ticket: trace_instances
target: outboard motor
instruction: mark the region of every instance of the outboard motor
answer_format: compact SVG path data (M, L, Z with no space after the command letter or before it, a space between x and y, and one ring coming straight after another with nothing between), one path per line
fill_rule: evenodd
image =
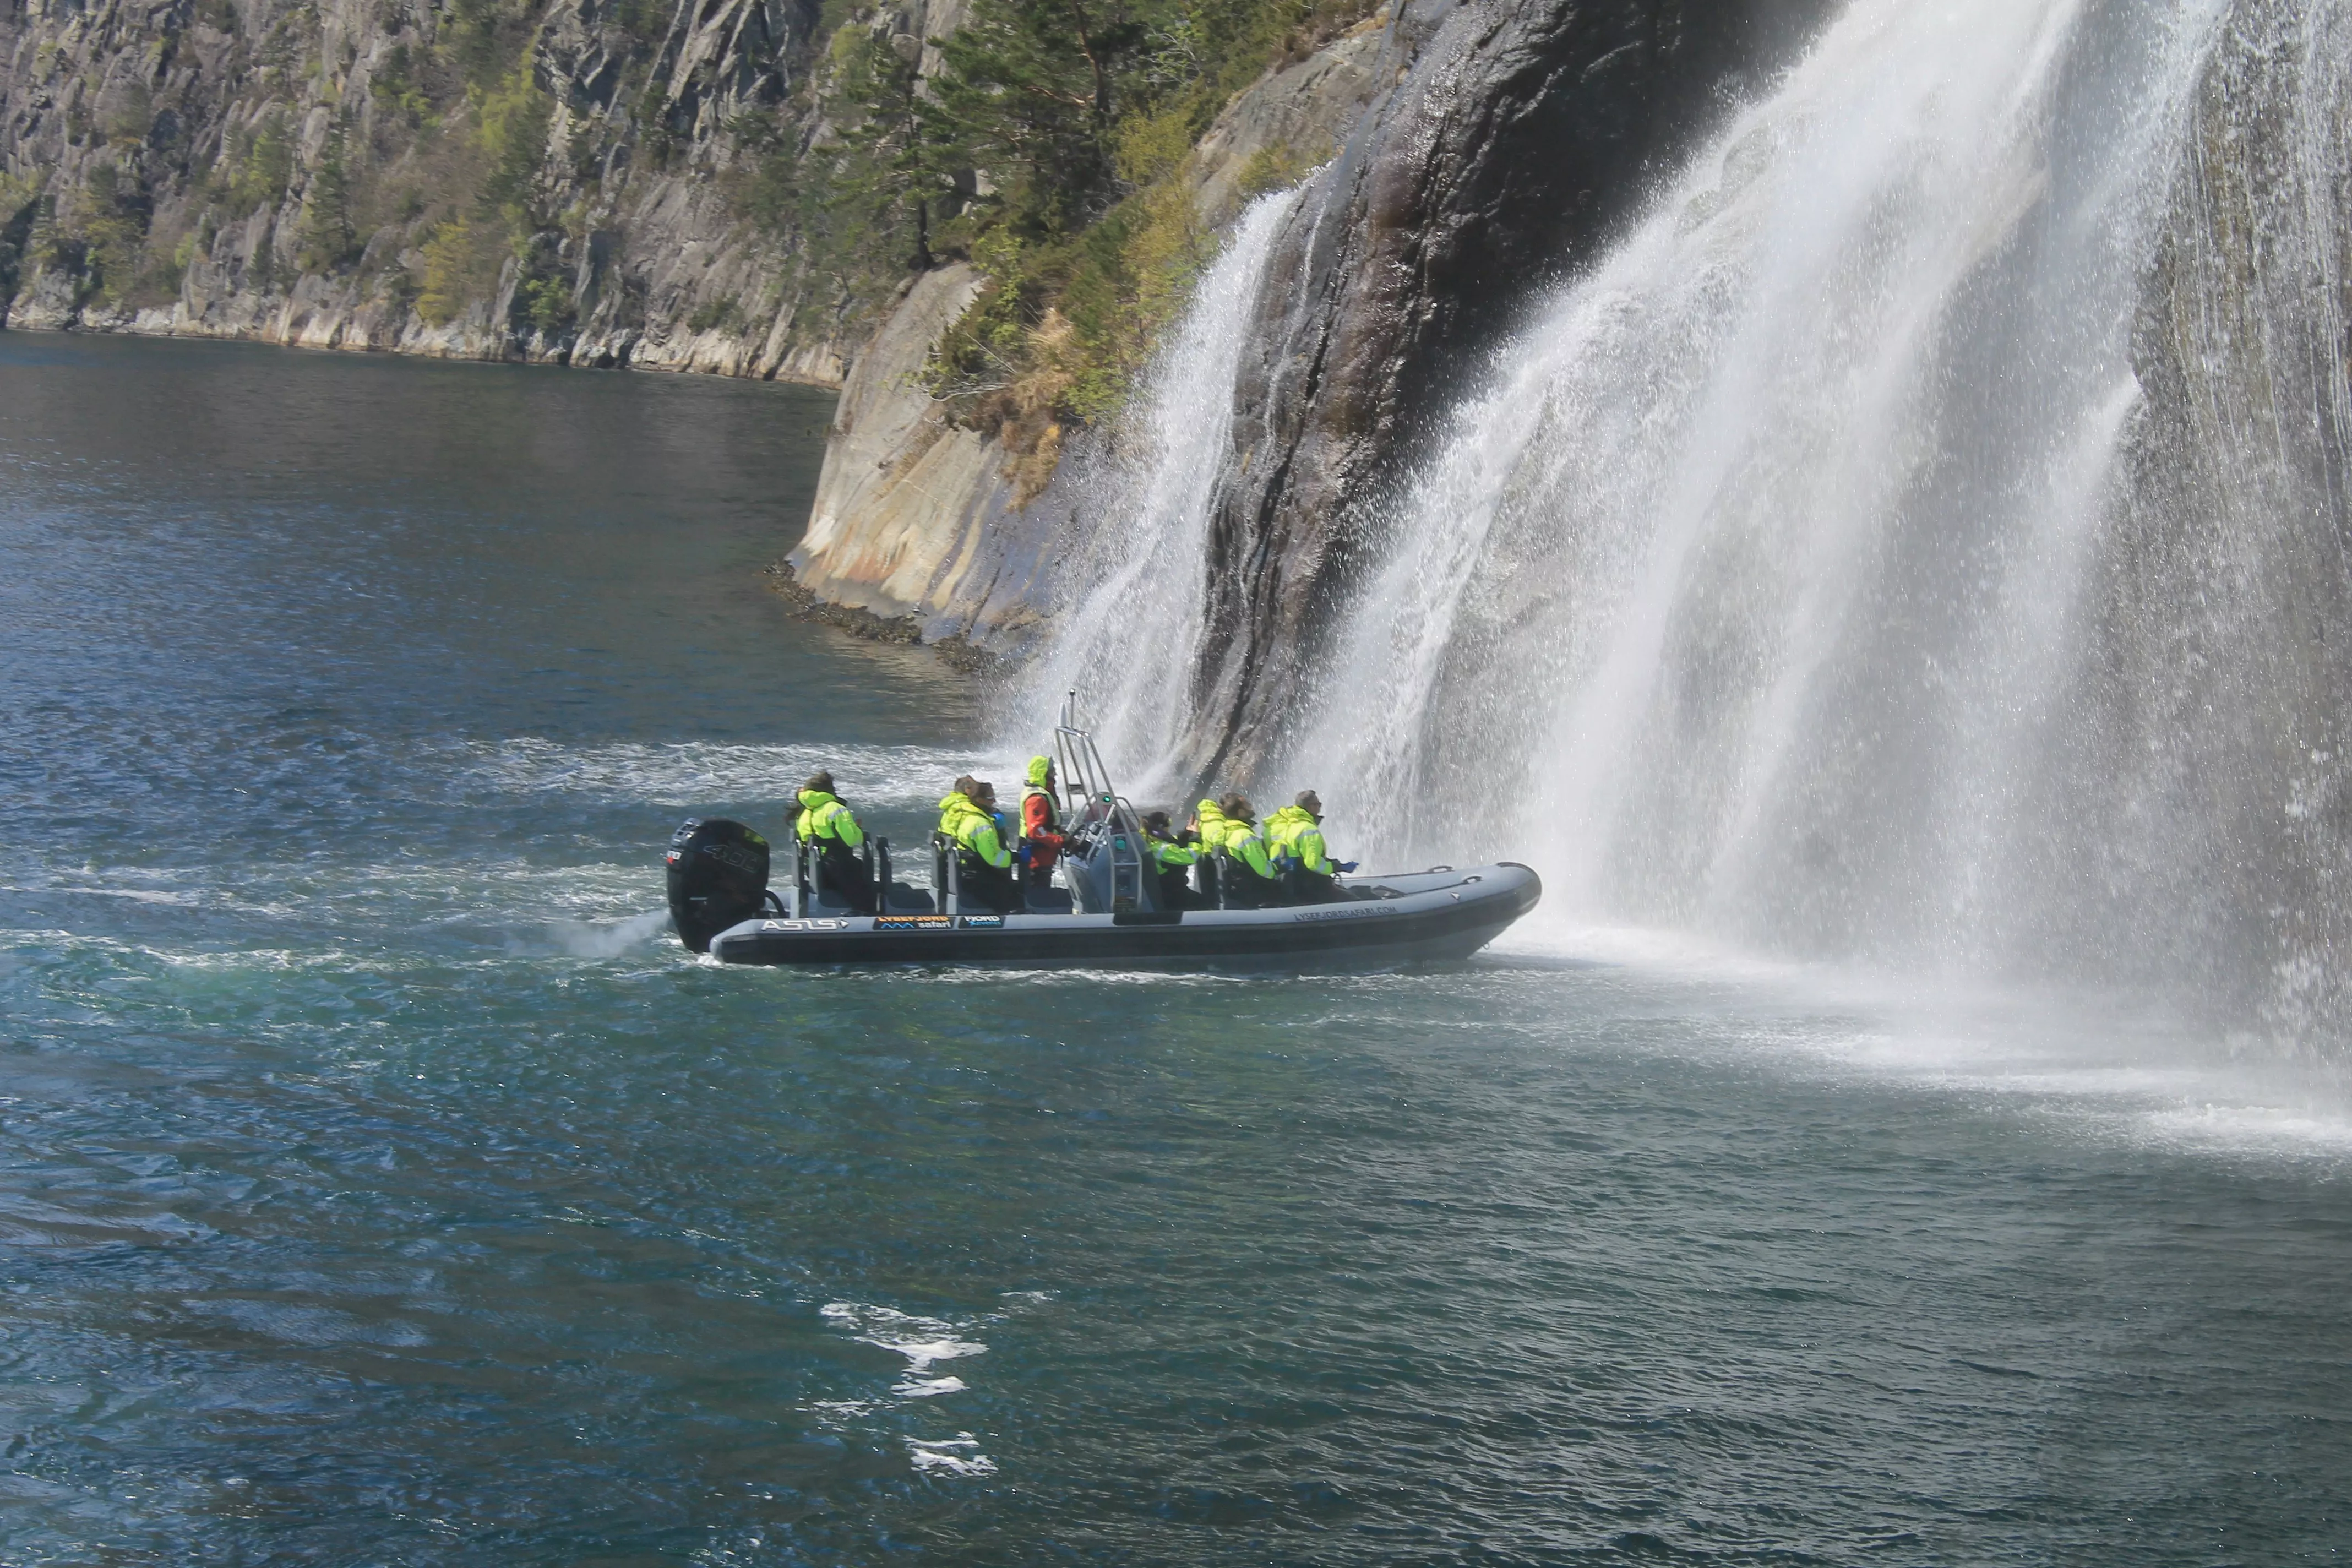
M716 934L760 914L769 896L770 847L767 840L746 825L733 820L688 818L676 833L666 856L667 900L680 939L690 951L705 953Z

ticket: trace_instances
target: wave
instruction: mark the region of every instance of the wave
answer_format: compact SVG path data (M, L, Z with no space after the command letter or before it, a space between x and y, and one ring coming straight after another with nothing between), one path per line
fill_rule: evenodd
M969 773L999 782L1000 789L1022 777L1026 758L1007 752L988 756L935 747L800 743L764 745L712 742L617 743L578 749L543 739L524 737L478 748L467 780L508 795L551 794L688 808L719 803L785 803L807 775L823 768L832 773L844 797L864 805L918 809L932 805L958 775Z

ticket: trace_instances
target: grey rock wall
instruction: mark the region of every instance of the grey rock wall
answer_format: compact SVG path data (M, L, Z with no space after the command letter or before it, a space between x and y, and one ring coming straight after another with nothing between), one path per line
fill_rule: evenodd
M789 244L744 222L726 196L751 154L729 131L741 115L776 110L805 75L818 9L807 0L670 0L625 8L613 0L555 0L527 17L525 59L553 108L531 172L536 204L562 219L483 278L447 321L428 321L415 305L432 233L479 177L476 110L420 108L419 78L443 70L454 12L420 0L25 0L0 10L0 325L261 339L309 346L701 371L836 383L863 324L829 319L822 289L802 277ZM304 224L320 193L322 150L339 123L362 191L353 256L335 267L305 267ZM284 189L249 207L229 195L239 149L269 122L291 128L293 165ZM567 319L535 321L518 290L537 278L569 289ZM127 224L142 253L134 277L128 251L90 241Z
M1381 95L1294 213L1267 289L1234 408L1236 468L1224 477L1212 548L1208 645L1221 654L1193 675L1202 727L1186 744L1205 769L1246 768L1263 749L1364 541L1369 502L1419 454L1425 431L1538 287L1571 272L1611 237L1680 155L1701 141L1738 95L1761 83L1811 36L1831 0L1414 0L1397 14L1370 71Z
M2124 925L2143 961L2220 988L2247 982L2239 960L2252 954L2256 995L2284 1037L2311 1037L2311 1021L2352 1019L2352 5L2321 0L2238 0L2206 67L2157 261L2145 284L2131 351L2141 395L2127 437L2094 589L2091 665L2100 677L2074 718L2084 776L2063 784L2090 799L2126 780L2136 801L2103 836L2114 847L2076 879L2084 904L2069 911L2074 924L2112 923L2120 888L2164 918Z

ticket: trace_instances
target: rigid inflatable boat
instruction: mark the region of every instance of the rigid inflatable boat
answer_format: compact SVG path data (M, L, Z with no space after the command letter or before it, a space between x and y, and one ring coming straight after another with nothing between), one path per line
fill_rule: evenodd
M789 887L769 888L770 846L745 825L722 819L690 819L675 837L667 855L670 908L682 942L727 963L821 966L885 964L1279 971L1389 969L1465 958L1483 947L1539 900L1539 878L1517 863L1344 878L1321 901L1255 908L1222 907L1239 870L1211 855L1196 868L1195 908L1167 909L1137 812L1112 789L1091 737L1067 712L1055 733L1066 796L1065 843L1052 889L1024 891L1021 907L1006 912L980 906L960 889L956 847L934 833L929 890L895 879L887 840L869 836L862 850L881 912L858 914L821 881L815 847L788 840Z

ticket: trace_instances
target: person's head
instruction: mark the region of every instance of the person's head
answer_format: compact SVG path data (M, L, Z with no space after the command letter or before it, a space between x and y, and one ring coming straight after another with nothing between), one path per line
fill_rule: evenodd
M802 787L803 793L821 793L830 795L835 793L835 784L829 771L820 770L808 776Z
M975 781L974 789L967 794L975 805L985 810L992 810L996 804L996 795L992 783L986 781Z
M1155 810L1146 814L1142 824L1147 832L1166 837L1171 832L1171 822L1170 814L1163 810Z
M1030 758L1025 775L1027 785L1049 789L1053 787L1055 777L1055 764L1053 759L1043 754Z
M953 782L952 792L961 795L976 803L982 787L978 781L971 775L961 775Z
M1295 798L1295 805L1319 819L1322 814L1323 808L1319 796L1313 789L1301 791Z
M1223 797L1219 804L1219 808L1227 817L1244 821L1254 820L1254 813L1251 804L1245 795L1234 792Z

